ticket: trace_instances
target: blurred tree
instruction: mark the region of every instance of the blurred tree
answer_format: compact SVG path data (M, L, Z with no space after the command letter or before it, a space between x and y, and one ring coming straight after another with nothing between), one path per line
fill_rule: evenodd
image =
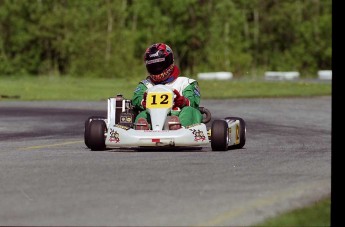
M332 0L249 0L176 0L172 1L156 0L28 0L0 0L0 75L24 74L37 75L62 75L108 77L142 77L146 70L142 62L145 48L156 42L165 42L173 48L176 62L180 67L184 75L193 76L202 71L231 71L237 76L259 73L264 70L294 70L315 75L317 69L332 69Z

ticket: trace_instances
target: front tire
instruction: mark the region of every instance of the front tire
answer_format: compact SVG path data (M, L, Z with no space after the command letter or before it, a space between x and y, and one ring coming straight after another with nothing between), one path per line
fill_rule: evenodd
M228 148L228 125L226 121L222 120L214 120L211 127L211 145L212 151L226 151Z
M92 116L86 119L88 120L85 120L84 127L84 142L87 147L90 148L89 140L90 134L89 126L91 122L91 121L96 120L102 120L106 118L99 116Z
M106 125L104 121L102 120L93 120L90 122L89 129L89 140L88 140L90 148L93 151L100 151L105 150L106 146L105 145L105 141Z

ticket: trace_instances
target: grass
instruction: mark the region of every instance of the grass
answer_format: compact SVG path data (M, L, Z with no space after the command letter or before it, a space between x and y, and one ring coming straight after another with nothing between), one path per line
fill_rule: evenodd
M87 101L104 100L119 93L123 94L125 98L131 98L134 90L141 78L120 79L88 78L54 77L0 77L0 101L9 100L66 100ZM214 81L199 80L199 84L201 91L202 99L221 99L240 98L293 97L328 96L332 94L332 84L328 81L317 82L316 80L280 81L271 81L243 79L244 80ZM255 226L330 226L330 197L326 199L305 208L293 211L268 220Z
M270 218L261 223L253 226L257 227L262 226L268 227L287 226L291 227L294 226L331 226L331 222L330 218L331 214L331 198L326 198L319 201L309 206L291 211L274 218Z
M114 96L120 93L125 97L130 99L136 86L142 78L120 79L88 78L54 77L0 77L0 96L2 100L10 98L17 98L21 100L81 100L88 101L103 100L109 97ZM330 82L317 82L309 80L291 81L275 81L253 80L241 80L215 81L199 80L199 85L203 99L215 99L273 97L300 97L323 96L331 95L332 91L332 87Z

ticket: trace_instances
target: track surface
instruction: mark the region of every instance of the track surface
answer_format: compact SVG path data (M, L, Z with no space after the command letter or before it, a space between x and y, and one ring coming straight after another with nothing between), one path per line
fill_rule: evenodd
M94 102L0 102L0 225L12 225L107 226L248 226L287 210L303 206L331 194L331 97L319 97L315 98L206 100L201 103L210 110L214 119L230 116L242 117L246 121L247 129L247 141L243 149L224 152L212 152L209 146L201 150L169 151L131 151L115 150L100 152L93 152L87 149L83 142L84 119L93 115L106 115L106 101Z

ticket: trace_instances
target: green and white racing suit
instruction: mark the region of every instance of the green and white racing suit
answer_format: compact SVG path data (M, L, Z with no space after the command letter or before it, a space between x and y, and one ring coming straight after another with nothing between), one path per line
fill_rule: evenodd
M203 116L199 110L200 98L200 91L196 80L185 77L177 77L174 81L164 84L167 86L177 90L180 94L187 98L190 102L190 105L182 107L180 110L172 110L170 115L175 115L179 117L182 126L187 126L195 124L201 123ZM135 120L135 124L139 118L143 118L147 119L148 123L151 124L149 114L141 104L142 99L144 94L146 90L155 85L148 79L140 81L134 92L132 99L132 103L136 109L140 111Z

